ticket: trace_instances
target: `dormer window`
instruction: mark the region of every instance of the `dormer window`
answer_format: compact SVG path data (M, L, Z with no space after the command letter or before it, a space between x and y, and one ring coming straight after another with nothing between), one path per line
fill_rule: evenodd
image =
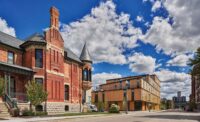
M9 50L8 55L7 62L10 64L14 64L14 53L10 51Z
M35 67L42 68L43 66L43 50L41 49L35 49Z

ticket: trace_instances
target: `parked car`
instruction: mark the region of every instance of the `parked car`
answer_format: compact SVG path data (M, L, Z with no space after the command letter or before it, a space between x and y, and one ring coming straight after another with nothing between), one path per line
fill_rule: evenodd
M98 110L96 106L92 104L88 104L87 107L88 105L88 110L92 112L98 112Z

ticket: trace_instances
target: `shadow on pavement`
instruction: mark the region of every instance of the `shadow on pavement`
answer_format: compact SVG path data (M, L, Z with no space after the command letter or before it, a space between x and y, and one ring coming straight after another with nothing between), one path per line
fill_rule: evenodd
M0 121L3 120L7 120L9 119L1 118L0 117Z
M200 122L200 114L199 116L195 116L183 115L149 115L147 116L143 116L149 118L153 118L157 119L155 118L162 119L168 119L181 120L181 119L188 120L195 120L199 122Z

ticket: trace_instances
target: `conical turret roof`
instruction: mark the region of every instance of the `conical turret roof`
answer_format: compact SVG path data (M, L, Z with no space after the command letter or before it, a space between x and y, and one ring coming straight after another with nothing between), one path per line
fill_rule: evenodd
M92 62L92 60L89 52L87 48L87 43L85 43L81 53L80 58L81 61L85 61Z

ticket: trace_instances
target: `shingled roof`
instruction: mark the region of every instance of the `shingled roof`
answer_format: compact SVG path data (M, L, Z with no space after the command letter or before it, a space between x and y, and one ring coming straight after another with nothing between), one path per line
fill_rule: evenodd
M20 50L22 50L23 47L25 47L30 44L35 43L46 44L46 42L43 35L38 33L34 33L34 34L27 38L23 41L18 39L17 38L12 36L0 31L0 43L2 43L2 44L16 48ZM80 63L82 63L82 62L77 55L70 50L71 49L65 48L64 49L67 54L67 58L71 59Z
M45 45L46 43L46 42L43 35L38 33L35 33L24 40L26 41L21 45L19 46L21 47L25 47L31 44L41 44Z
M64 50L67 54L67 57L71 59L80 63L82 63L82 62L77 55L70 50L70 49L65 47Z
M85 43L80 56L80 60L83 61L87 61L92 62L92 61L91 57L87 48L87 43Z
M15 48L20 49L20 45L24 42L23 41L18 39L17 38L7 34L0 31L0 43L4 44L8 46L14 47Z
M43 35L38 33L35 33L33 34L24 40L27 41L34 41L41 42L45 42L44 36Z

